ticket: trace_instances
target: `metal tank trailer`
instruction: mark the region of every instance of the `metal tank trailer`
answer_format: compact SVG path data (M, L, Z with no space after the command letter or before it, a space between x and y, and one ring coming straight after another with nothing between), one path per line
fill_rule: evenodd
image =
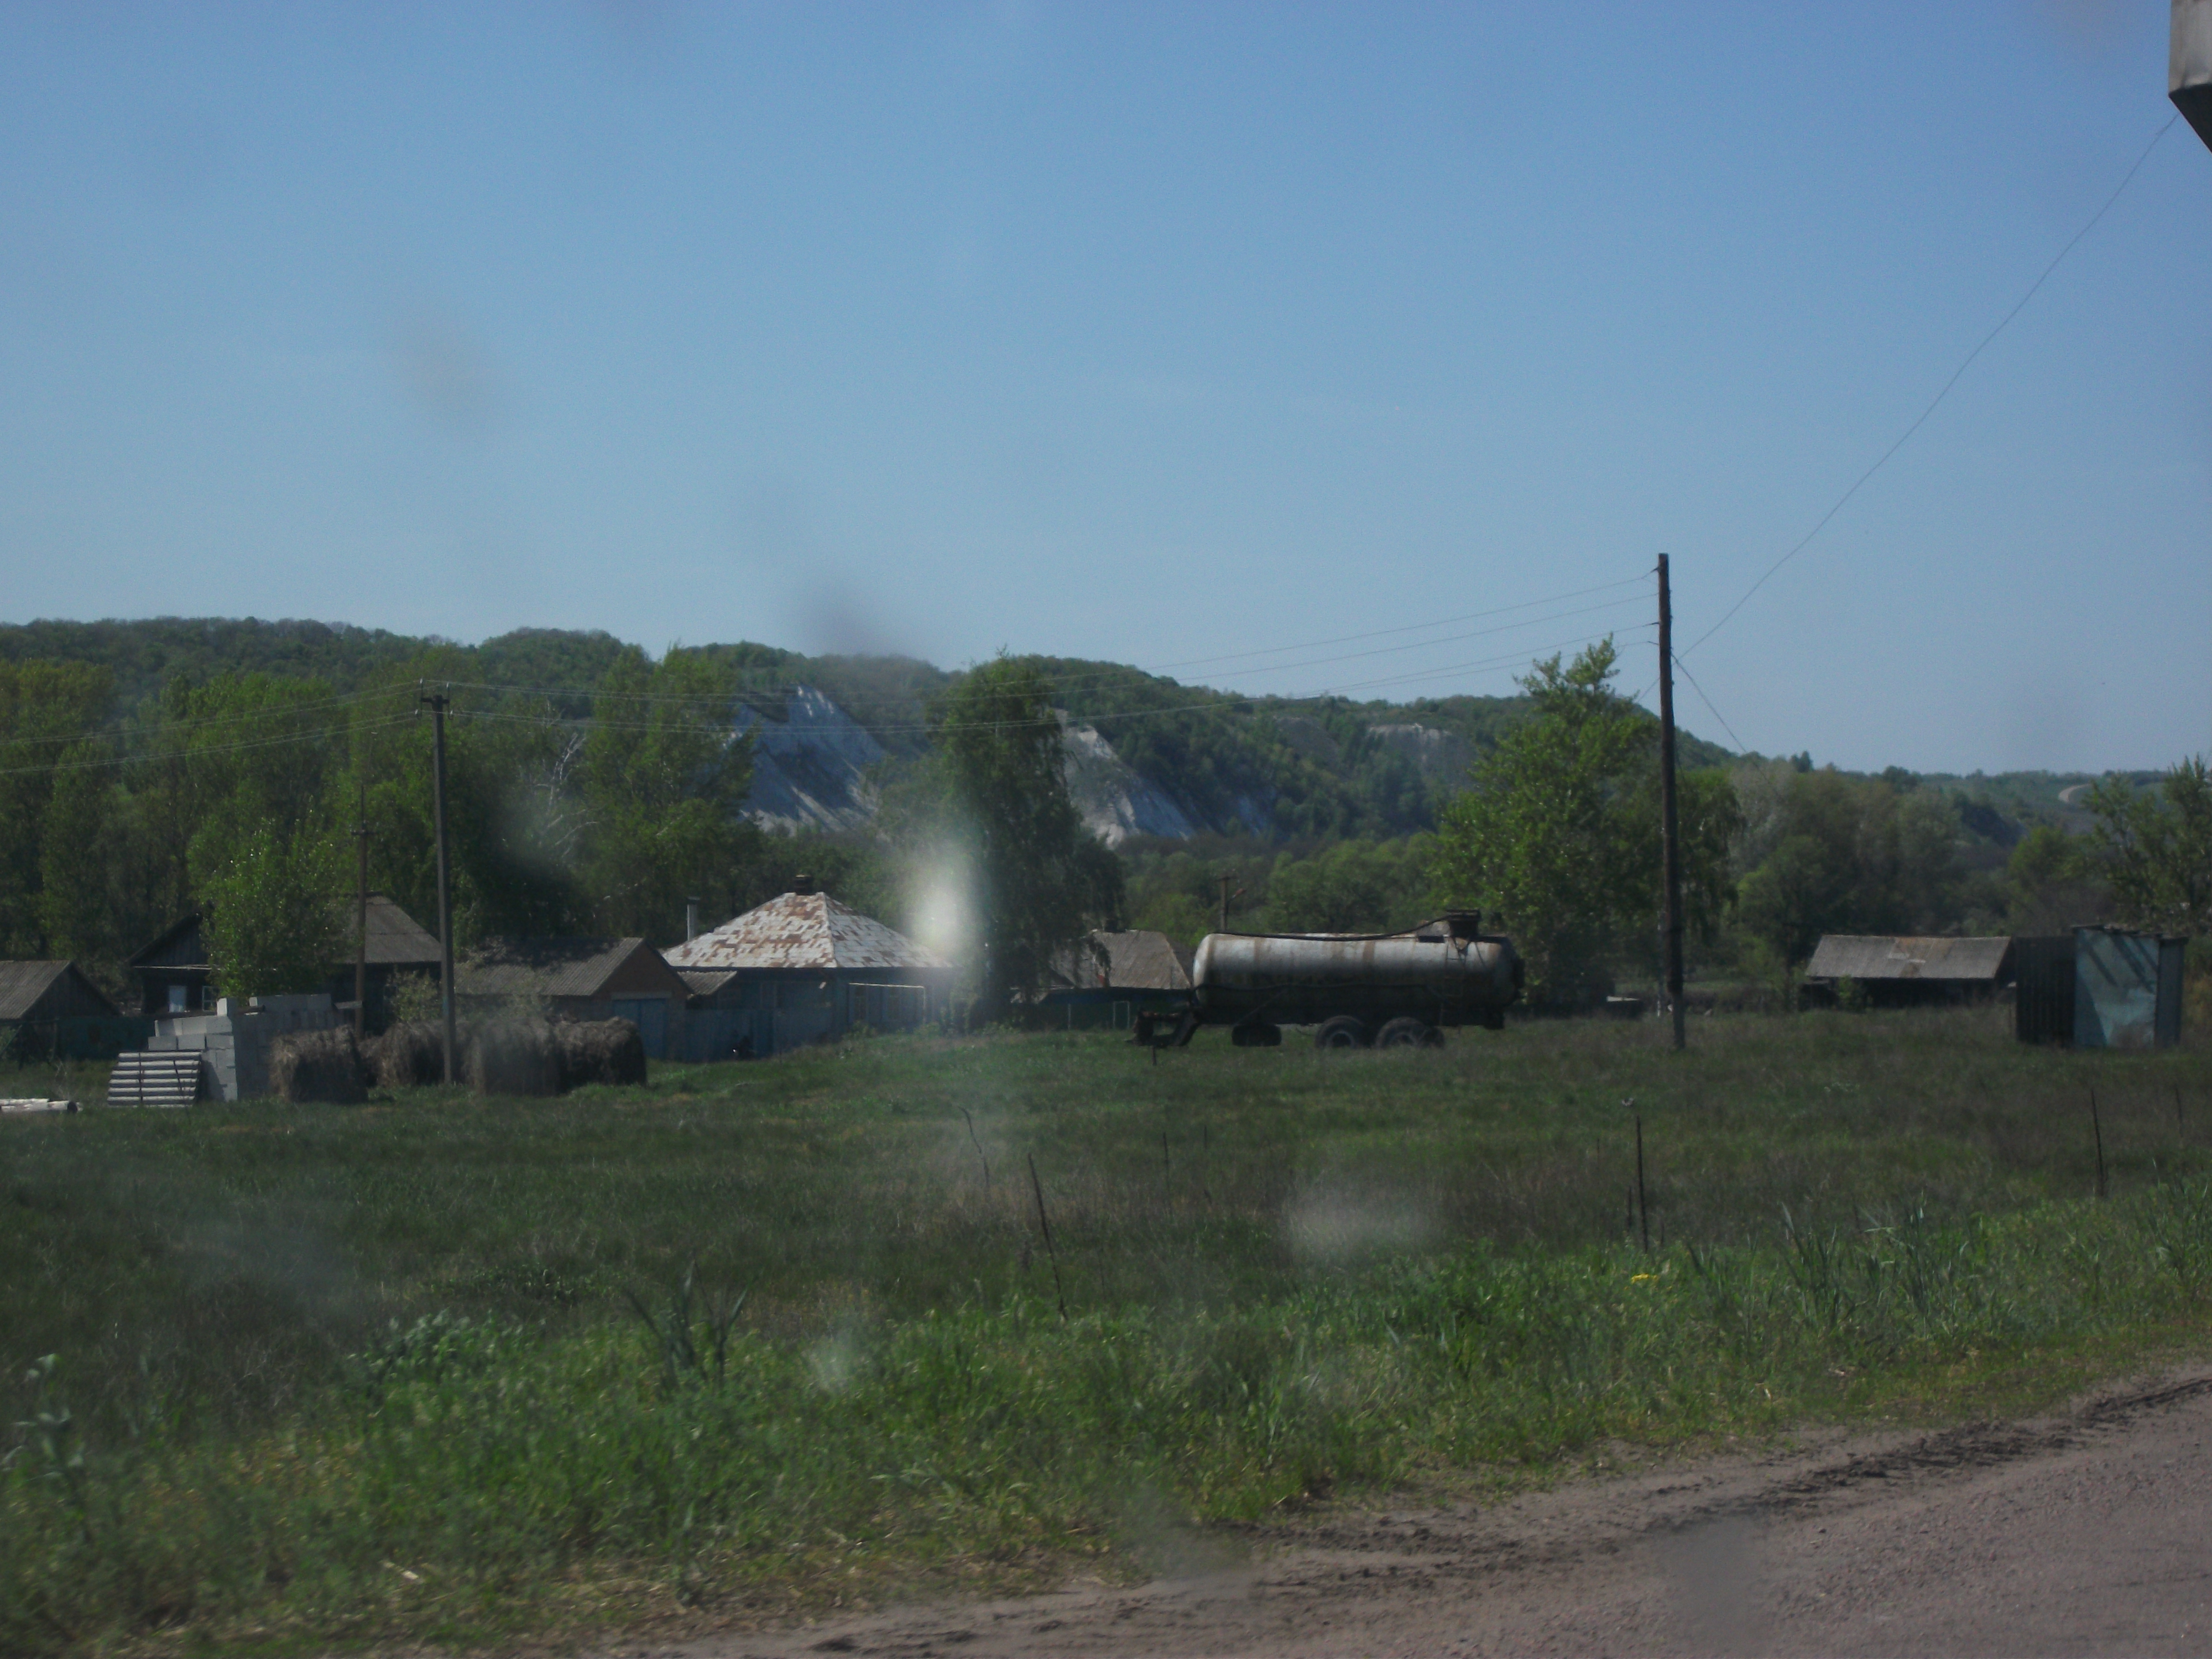
M1436 1046L1446 1028L1467 1025L1502 1028L1505 1011L1522 993L1523 963L1508 939L1480 933L1477 913L1455 912L1402 933L1374 935L1212 933L1201 942L1194 962L1192 1003L1168 1031L1156 1036L1157 1024L1138 1030L1136 1038L1182 1047L1200 1025L1228 1025L1237 1046L1278 1046L1284 1024L1313 1027L1317 1048Z

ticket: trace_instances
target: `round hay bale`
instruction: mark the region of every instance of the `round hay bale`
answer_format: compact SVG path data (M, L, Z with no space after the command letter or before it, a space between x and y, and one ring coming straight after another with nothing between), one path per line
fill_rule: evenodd
M355 1104L366 1101L368 1073L350 1027L343 1026L329 1030L281 1035L275 1040L270 1052L270 1079L276 1094L289 1104L312 1103Z
M408 1022L396 1024L366 1046L366 1058L376 1085L386 1088L406 1088L438 1084L443 1080L442 1026L433 1022Z
M502 1020L489 1022L472 1030L466 1046L465 1077L476 1094L530 1097L552 1096L562 1091L553 1040L547 1024L542 1021Z
M586 1084L629 1085L644 1083L647 1079L647 1058L637 1025L626 1018L599 1021L557 1023L553 1029L562 1091Z

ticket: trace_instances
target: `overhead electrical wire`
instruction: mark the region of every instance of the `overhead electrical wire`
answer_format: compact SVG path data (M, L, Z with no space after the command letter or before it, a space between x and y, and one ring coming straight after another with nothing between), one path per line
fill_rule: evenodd
M1617 635L1618 629L1517 650L1507 654L1352 683L1297 696L1267 696L1260 700L1290 705L1323 701L1347 691L1509 666L1522 662L1528 651L1556 653ZM526 714L507 709L454 711L457 720L488 720L555 727L647 732L667 731L667 726L642 720L623 720L593 715L569 717L555 714ZM1185 713L1213 711L1255 699L1235 693L1221 693L1206 701L1152 708L1066 714L1070 722L1092 726L1103 721L1125 721ZM1004 729L1044 724L1043 720L934 724L878 725L867 728L877 735L923 735L952 730ZM703 705L713 700L690 697L680 701ZM1651 624L1638 624L1638 629L1648 629Z
M327 696L179 720L160 720L157 725L133 726L126 722L111 722L70 734L28 735L0 739L0 748L27 745L66 746L77 743L125 738L157 730L165 735L356 704L413 690L410 688L380 687Z
M1736 615L1765 583L1808 546L1860 490L1899 453L1935 412L1981 354L2025 308L2067 258L2106 216L2166 135L2180 118L2178 112L2158 129L2102 204L2050 261L2010 310L1973 346L1919 414L1889 446L1840 495L1806 534L1766 568L1725 613L1676 657L1695 651Z
M25 737L0 743L0 750L140 738L167 739L178 734L374 703L383 699L416 696L424 684L502 696L585 699L602 702L689 706L720 712L731 697L793 693L805 688L797 680L696 693L613 690L597 686L534 686L435 678L368 688L279 705L141 726L113 722L72 733ZM1084 723L1127 720L1212 710L1252 700L1294 706L1380 687L1493 670L1545 652L1571 648L1621 631L1612 631L1493 656L1351 682L1306 694L1217 692L1201 702L1067 715ZM1644 581L1641 575L1453 617L1132 670L1114 669L1055 679L1054 692L1120 679L1129 672L1148 674L1213 663L1245 661L1446 627L1547 607ZM1273 673L1426 649L1509 633L1636 603L1634 595L1476 629L1317 658L1257 665L1246 672ZM296 744L317 743L410 723L416 710L378 718L214 744L196 744L174 757L196 760ZM647 722L612 720L601 716L454 708L453 718L641 732L666 729ZM129 766L163 758L142 749L71 761L51 760L0 769L0 777ZM923 734L954 728L909 720L868 725L883 736ZM849 714L865 700L848 696L839 704Z
M328 741L360 732L380 730L411 722L411 713L385 716L369 720L208 746L196 746L168 757L138 752L100 757L76 761L46 761L23 767L0 769L0 777L131 766L171 758L194 761L216 756L304 743Z
M1370 647L1366 650L1260 667L1248 672L1264 673L1313 668L1407 651L1442 647L1591 614L1640 602L1641 596L1632 596L1494 627L1409 643ZM643 693L611 692L603 694L607 701L690 704L704 704L723 700L725 694ZM545 696L586 695L578 689L538 687L500 687L462 682L441 683L472 689ZM1056 677L1052 683L1054 692L1060 695L1087 680L1096 683L1109 677ZM1241 695L1224 691L1224 696Z
M1673 659L1675 666L1695 691L1700 700L1728 733L1739 754L1748 752L1741 740L1683 663L1679 653L1674 653Z

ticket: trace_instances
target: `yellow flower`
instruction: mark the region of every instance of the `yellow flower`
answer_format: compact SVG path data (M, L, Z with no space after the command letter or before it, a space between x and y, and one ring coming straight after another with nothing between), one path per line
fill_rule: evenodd
M1648 1273L1643 1273L1632 1275L1630 1283L1640 1283L1649 1281L1654 1279L1656 1275Z

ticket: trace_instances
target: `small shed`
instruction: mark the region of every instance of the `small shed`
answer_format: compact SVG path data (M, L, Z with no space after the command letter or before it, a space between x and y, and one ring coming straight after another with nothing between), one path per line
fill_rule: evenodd
M1955 1004L1986 1000L2012 981L2013 940L2008 937L1938 937L1825 935L1820 939L1804 976L1808 997L1832 1001L1840 982L1848 980L1862 988L1872 1006L1887 1007Z
M2089 1048L2166 1048L2179 1043L2182 1021L2185 939L2109 927L2081 927L2070 934L2017 940L2019 970L2014 1033L2021 1041Z
M379 1033L389 1025L392 985L395 975L404 973L424 974L434 980L441 964L439 940L386 895L373 892L368 896L366 939L366 1030ZM349 954L325 988L341 1012L349 1012L355 993L356 959ZM358 909L350 902L346 908L345 933L350 948L359 949Z
M149 1019L212 1011L214 1006L213 971L204 935L202 915L194 911L174 922L129 960L125 969L137 982L139 992L137 1013Z
M859 1026L877 1030L911 1030L946 1014L954 972L951 962L803 881L797 887L669 951L666 958L693 990L687 1056L696 1060L766 1056L814 1042L834 1039Z
M664 1060L680 1051L689 988L653 946L639 938L548 937L489 939L456 966L457 1000L481 1010L510 998L545 1003L556 1018L584 1020L625 1018L636 1024L648 1059Z
M106 1058L140 1042L150 1028L144 1020L123 1017L109 998L71 960L0 961L0 1048L20 1059L54 1057Z
M1137 1013L1178 1011L1188 1000L1192 987L1190 955L1163 933L1152 930L1092 931L1055 952L1048 970L1048 984L1037 1001L1068 1029L1129 1029Z

